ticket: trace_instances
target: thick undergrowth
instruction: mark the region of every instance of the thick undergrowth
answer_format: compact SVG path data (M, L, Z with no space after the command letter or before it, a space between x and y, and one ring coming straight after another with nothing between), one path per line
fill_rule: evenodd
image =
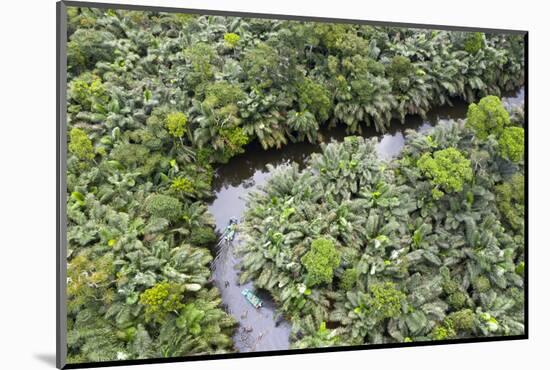
M523 39L513 36L346 25L68 7L67 175L68 269L68 362L82 362L178 356L233 351L234 320L222 309L219 293L210 281L211 248L216 241L212 218L205 205L211 194L213 166L243 152L247 143L258 140L264 148L281 147L288 141L318 141L318 128L330 124L345 125L352 134L371 124L383 133L392 119L425 112L456 97L472 101L489 94L498 95L523 84ZM310 338L317 329L326 334L323 322L338 322L361 334L369 327L349 314L371 317L368 304L361 306L358 301L390 293L405 308L400 292L423 284L422 272L395 267L397 258L405 262L409 249L390 259L382 251L398 250L397 238L405 240L418 229L417 259L432 255L433 265L419 264L433 275L439 271L461 287L464 310L478 301L485 302L481 309L488 319L471 331L517 332L519 320L493 290L512 286L511 264L519 264L521 247L504 247L513 236L507 228L494 235L501 214L508 215L510 225L520 229L522 218L516 213L519 181L505 180L491 151L504 146L491 141L470 141L458 133L434 138L433 148L458 147L472 162L473 179L465 179L472 203L464 214L475 222L470 238L496 238L487 257L472 240L463 253L480 254L480 259L501 261L503 268L487 276L488 293L473 292L470 280L455 281L467 267L464 255L453 256L454 265L442 261L439 249L425 252L424 245L444 229L452 237L467 221L429 214L433 208L447 213L467 206L444 191L444 185L430 185L430 191L446 193L437 201L417 195L405 200L400 189L413 186L428 188L429 181L412 169L424 149L404 155L402 168L378 163L372 151L372 142L359 140L327 146L324 156L312 158L312 164L330 154L342 161L342 177L326 183L326 192L335 194L309 203L308 196L316 197L304 184L303 207L317 204L327 215L342 207L330 229L355 230L346 217L365 217L344 207L372 208L371 230L340 237L313 222L309 234L295 235L301 246L288 256L280 250L256 250L247 257L246 274L264 287L265 276L255 275L260 264L282 279L280 288L270 287L288 315L297 312L312 329L296 331L296 338ZM449 309L434 297L423 303L407 301L419 328L409 333L403 328L409 316L390 321L395 341L401 334L420 339L436 326L443 328ZM406 279L377 287L364 280L366 267L375 276L397 269ZM273 200L285 213L272 213L281 222L291 222L304 212L299 206L287 206L284 192ZM513 146L515 135L510 131L498 138L509 145L500 154L516 159L521 153ZM316 181L318 174L292 169L277 178L285 184L284 176L293 176L298 181ZM270 258L295 261L289 271L273 267ZM309 251L308 237L324 237L318 251ZM311 271L309 285L298 285L304 275L301 258ZM426 171L437 170L438 157L434 150L433 158L426 158ZM333 251L328 272L319 267L318 259L327 258L327 251ZM367 250L378 258L376 263L356 261ZM364 289L344 297L339 285ZM460 254L455 244L436 247ZM337 176L332 167L318 167L329 176ZM287 233L274 227L270 235L275 238ZM484 215L492 215L496 221L481 224ZM413 199L417 201L414 215L407 213ZM356 194L369 191L375 194L364 200ZM501 200L498 211L488 193ZM359 333L341 341L361 341ZM479 270L471 270L471 279L483 276ZM370 244L374 236L380 245L371 251ZM434 304L432 311L420 308L429 301ZM370 335L379 332L382 341L389 333L369 330ZM354 177L360 167L369 173ZM260 197L252 209L263 206ZM495 270L501 265L487 262ZM384 325L378 318L372 325Z
M256 286L268 290L279 304L281 312L293 325L293 344L296 348L419 341L523 334L524 305L523 282L524 256L523 159L523 135L519 136L511 149L504 133L510 130L523 132L521 114L515 114L511 119L496 97L488 97L470 106L468 121L442 123L423 135L410 130L404 149L398 158L382 162L374 151L377 140L351 136L341 143L335 142L323 146L322 153L312 155L303 171L296 164L278 168L262 190L250 195L243 227L247 242L241 246L242 264L242 281L253 280ZM486 137L482 128L500 127ZM518 157L507 155L517 150ZM491 114L473 114L480 111ZM495 121L502 117L501 125Z

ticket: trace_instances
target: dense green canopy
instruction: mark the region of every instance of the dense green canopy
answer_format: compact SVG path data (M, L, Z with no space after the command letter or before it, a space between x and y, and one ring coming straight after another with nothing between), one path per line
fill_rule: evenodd
M244 152L247 144L256 140L265 148L281 148L289 141L319 141L318 130L330 124L344 125L350 133L360 133L367 125L386 132L393 117L403 120L406 114L424 114L431 108L457 98L472 102L489 94L497 96L523 85L523 44L522 37L370 26L68 7L67 90L68 352L69 363L232 352L235 320L223 310L219 293L211 282L211 250L217 236L205 203L211 196L212 167ZM260 250L247 243L250 252L244 263L243 279L253 278L257 286L268 288L281 304L281 309L295 324L296 347L428 338L432 329L461 336L521 332L521 280L514 271L522 265L522 212L520 199L513 193L520 183L509 178L511 173L521 174L522 149L514 131L481 142L456 124L450 130L437 129L429 146L425 137L413 135L400 162L382 163L375 156L372 142L357 138L326 146L322 155L312 156L309 168L301 172L293 166L273 178L266 190L276 201L256 195L247 214L247 234L269 247ZM473 178L465 171L440 186L446 191L437 202L429 193L439 183L438 170L421 173L416 163L428 147L435 162L438 150L458 149L471 164ZM444 267L449 267L449 279L458 283L461 296L426 294L440 291ZM340 323L336 331L325 324L328 320ZM251 225L257 216L261 229L254 231ZM498 186L498 210L492 191Z
M285 317L292 322L294 344L298 349L314 342L316 346L435 340L484 336L522 334L524 313L523 298L523 164L500 157L499 143L494 140L481 140L462 122L451 122L437 126L425 134L409 131L404 149L398 158L385 162L377 157L375 149L376 139L365 140L359 137L347 137L343 143L334 142L323 146L322 154L313 154L302 171L295 165L278 168L263 189L250 195L245 216L246 243L239 249L243 259L241 280L253 280L255 285L271 292ZM320 241L325 245L322 253L313 248ZM434 186L440 186L444 191L433 197ZM331 329L318 330L326 322L331 322Z

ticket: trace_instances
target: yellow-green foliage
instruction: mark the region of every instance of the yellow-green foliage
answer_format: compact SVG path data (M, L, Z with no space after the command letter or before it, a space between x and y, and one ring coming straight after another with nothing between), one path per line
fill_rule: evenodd
M513 162L519 162L523 160L524 154L524 129L520 127L508 127L503 130L502 134L498 140L499 146L501 151L501 155L505 158Z
M470 333L475 328L476 322L476 314L470 309L466 308L459 311L452 312L438 325L431 331L431 337L436 340L443 340L455 338L458 333Z
M456 336L456 334L455 330L451 327L444 325L439 325L434 328L431 334L432 338L435 340L442 340L451 339Z
M230 48L235 48L237 45L240 39L240 36L234 33L225 33L224 36L225 45Z
M447 318L452 328L457 331L464 331L469 332L474 328L475 322L475 316L474 312L470 309L462 309L462 310L451 313Z
M182 177L178 177L178 178L173 179L171 186L172 189L183 192L184 193L191 194L196 190L192 181L186 178Z
M166 117L165 122L165 126L168 130L169 134L176 138L180 138L185 134L187 127L187 118L184 113L178 112L170 112Z
M395 317L399 316L402 310L402 304L406 299L406 295L396 288L395 284L391 282L386 282L382 283L376 283L369 286L368 289L370 297L369 297L366 309L367 309L368 313L379 320L382 319Z
M509 181L497 186L496 189L497 206L504 218L515 230L522 231L524 223L524 176L520 174L515 174Z
M74 154L78 159L83 160L92 160L95 156L94 150L92 142L87 135L85 131L79 128L72 128L69 134L69 144L68 148L70 152Z
M463 307L466 303L467 299L467 297L463 292L459 291L452 293L447 299L448 302L451 307L455 309L459 309Z
M114 258L111 252L99 257L93 255L88 251L84 251L72 259L67 267L67 295L69 304L68 306L69 310L76 310L80 307L89 304L100 303L104 305L112 303L115 293L111 283L114 279L114 275L115 269L113 264Z
M314 26L315 32L321 40L321 44L333 54L338 54L344 56L356 55L362 51L368 50L368 41L359 35L357 33L354 29L342 24L325 24L319 23Z
M454 148L448 148L434 152L433 157L431 153L426 153L422 155L417 164L422 173L429 178L431 183L435 186L434 198L440 198L442 194L439 189L440 188L447 192L459 192L463 189L464 183L472 180L473 174L470 161L463 156L461 152Z
M169 313L173 313L177 314L180 309L184 306L181 301L183 297L183 290L182 286L176 283L166 282L161 282L151 288L144 291L140 296L140 303L145 306L145 315L147 320L153 321L161 323L165 321L166 317Z
M222 136L226 139L228 148L231 152L231 156L244 152L241 148L248 143L250 139L246 134L242 128L238 127L233 128L228 130L222 130Z
M471 54L475 54L484 47L484 34L480 32L474 32L468 34L464 41L464 50Z
M325 283L331 283L333 278L333 269L337 267L340 263L340 252L335 247L333 241L323 238L318 238L311 243L311 248L301 259L302 264L304 265L307 271L307 276L306 281L309 285L313 285Z
M524 276L525 268L525 262L523 261L516 266L515 272L521 276L523 277Z
M85 28L89 28L93 27L96 23L96 19L89 17L85 17L85 15L81 14L79 8L73 7L67 7L67 18L68 24L74 27Z
M493 134L497 137L499 137L506 126L510 125L510 117L508 112L502 105L500 98L493 96L486 96L480 100L478 104L474 103L470 104L467 114L467 120L466 125L471 128L479 139L484 140L490 135Z
M87 72L70 82L69 87L69 97L82 107L85 110L94 111L101 110L101 106L109 102L109 97L107 90L103 84L100 76Z

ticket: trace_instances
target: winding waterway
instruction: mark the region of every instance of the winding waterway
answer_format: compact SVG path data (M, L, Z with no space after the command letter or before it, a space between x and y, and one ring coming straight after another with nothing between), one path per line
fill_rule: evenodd
M289 348L290 324L283 320L277 320L275 304L266 292L255 291L265 302L262 308L256 309L241 295L241 291L246 288L254 290L253 283L238 285L238 272L235 267L240 260L233 254L235 246L240 242L238 233L233 243L223 244L216 250L216 257L212 264L214 282L220 290L223 302L227 310L239 322L239 327L234 337L235 348L240 352L284 350ZM266 183L271 174L265 165L270 164L276 167L291 162L295 162L302 166L311 153L321 151L320 145L307 143L288 144L282 149L263 150L256 142L247 147L245 153L232 159L229 163L217 168L213 186L215 196L208 208L215 218L217 230L220 234L228 224L230 219L234 217L240 220L244 212L247 194ZM445 120L466 118L467 104L457 99L452 106L444 106L433 109L424 120L417 116L407 116L404 125L397 122L392 123L390 131L382 136L372 128L367 128L362 134L366 137L380 137L377 149L379 156L384 159L389 159L399 154L405 142L404 132L408 129L424 131ZM340 141L347 135L342 127L321 131L325 141L336 140ZM503 98L504 102L513 106L524 103L524 88Z

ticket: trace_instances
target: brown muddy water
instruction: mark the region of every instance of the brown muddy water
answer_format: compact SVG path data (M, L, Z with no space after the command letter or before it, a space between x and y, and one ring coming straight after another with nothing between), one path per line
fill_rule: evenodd
M234 337L235 349L241 352L271 351L288 349L291 326L287 321L277 319L276 305L267 292L255 290L252 283L238 285L238 271L235 266L240 262L233 251L240 241L238 232L233 243L223 243L216 249L216 256L212 264L214 284L220 289L223 303L226 309L238 322L239 326ZM294 162L302 166L310 154L322 151L319 144L303 143L290 143L281 149L264 150L256 143L249 145L243 154L231 159L229 163L217 168L213 185L214 197L209 206L209 210L215 218L217 231L221 234L232 218L241 219L245 210L247 194L265 184L271 175L265 165L270 164L276 167ZM465 118L468 104L457 99L452 106L444 106L433 109L424 120L418 116L407 116L404 125L397 122L392 123L390 131L383 135L378 133L372 128L366 128L362 136L379 138L377 149L379 156L384 159L390 159L400 153L405 141L404 132L408 129L426 131L439 122L443 123L448 120ZM246 288L251 289L264 301L263 308L256 309L242 296L241 291ZM325 141L335 140L340 141L347 135L342 127L329 130L321 130ZM503 97L504 102L513 106L523 104L524 98L524 89Z

